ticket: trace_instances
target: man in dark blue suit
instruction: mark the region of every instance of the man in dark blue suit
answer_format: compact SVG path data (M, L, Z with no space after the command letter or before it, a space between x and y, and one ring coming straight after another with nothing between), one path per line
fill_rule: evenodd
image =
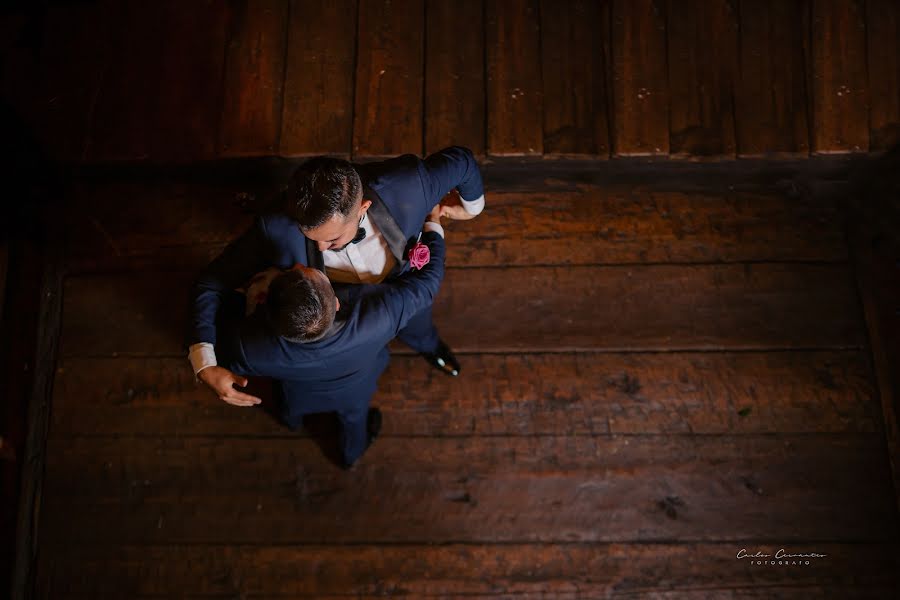
M299 427L303 414L336 411L341 425L340 444L343 467L349 467L363 454L380 429L380 411L368 407L378 379L390 360L387 345L417 314L432 304L444 274L445 245L441 235L427 227L421 238L430 250L430 261L419 269L409 270L385 284L354 286L338 285L346 295L343 303L339 302L330 282L321 271L298 265L279 276L271 284L264 308L244 319L242 309L228 315L227 305L223 305L220 320L222 330L218 340L219 358L227 369L244 376L267 376L279 380L284 396L283 419L292 428Z
M216 318L223 296L246 282L250 277L268 267L288 268L297 263L321 270L335 283L373 284L391 280L409 269L407 251L428 215L452 188L459 192L459 204L440 205L440 215L456 219L469 219L480 213L484 205L484 190L479 168L470 150L453 146L422 159L409 154L381 162L356 165L337 159L317 157L299 166L286 189L284 211L259 217L253 226L210 264L194 286L190 357L196 375L225 401L238 406L256 405L261 400L235 389L233 385L246 386L246 379L217 364L215 350L217 341ZM433 325L430 304L411 317L397 337L426 358L435 367L455 377L460 371L458 362Z

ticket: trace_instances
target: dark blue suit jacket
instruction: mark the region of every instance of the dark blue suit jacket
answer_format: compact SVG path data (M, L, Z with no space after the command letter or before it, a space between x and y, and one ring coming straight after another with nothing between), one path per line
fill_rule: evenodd
M288 409L287 420L291 422L308 413L356 409L366 406L375 391L378 378L387 365L389 356L386 346L411 317L433 302L444 274L445 243L438 233L424 232L421 241L427 243L431 252L431 261L419 271L409 270L389 283L353 287L354 297L343 302L331 334L321 340L309 343L291 342L277 335L273 330L264 310L256 311L253 316L243 319L237 314L233 320L223 320L217 350L219 364L241 375L271 377L281 381Z
M470 150L460 147L449 147L422 160L413 155L405 155L381 162L354 165L364 184L364 196L374 202L367 213L383 235L398 263L392 277L405 271L408 267L405 252L408 245L416 239L429 212L452 188L457 188L463 198L473 201L484 193L480 170ZM271 214L257 218L253 226L224 250L205 270L194 286L192 297L192 317L188 343L208 342L216 344L216 318L224 296L259 272L273 266L287 269L297 263L324 270L323 259L314 242L306 239L293 219L281 214Z

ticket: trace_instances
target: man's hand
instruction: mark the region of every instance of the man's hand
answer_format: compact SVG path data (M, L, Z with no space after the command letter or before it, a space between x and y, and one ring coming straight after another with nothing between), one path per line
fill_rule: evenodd
M198 373L198 378L213 390L221 400L236 406L252 406L262 403L260 398L238 391L233 387L234 383L241 387L246 387L249 381L245 378L238 376L225 368L217 366L211 366L205 368Z
M438 206L440 207L440 216L449 218L453 220L468 220L477 216L468 213L462 205L460 196L456 190L453 190L443 198Z

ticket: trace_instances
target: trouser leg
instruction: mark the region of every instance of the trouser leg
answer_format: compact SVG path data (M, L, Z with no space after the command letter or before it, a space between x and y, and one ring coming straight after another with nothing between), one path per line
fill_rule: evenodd
M368 433L367 428L369 407L368 403L360 407L336 412L340 423L339 446L344 465L351 465L357 461L367 449L368 443Z
M430 305L410 319L405 327L398 333L398 339L414 350L420 353L431 353L435 352L439 344L439 336L432 318L432 306Z

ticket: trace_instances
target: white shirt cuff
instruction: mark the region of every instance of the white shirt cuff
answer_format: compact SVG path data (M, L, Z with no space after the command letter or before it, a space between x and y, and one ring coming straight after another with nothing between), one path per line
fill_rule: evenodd
M440 223L436 223L433 221L425 221L425 225L422 227L422 231L432 231L439 235L439 236L444 237L444 229Z
M472 200L468 200L464 199L460 196L462 206L467 213L471 215L478 215L483 211L485 204L485 199L483 193L479 198Z
M191 363L195 376L204 369L211 366L217 366L217 362L213 344L205 342L190 345L188 357Z

